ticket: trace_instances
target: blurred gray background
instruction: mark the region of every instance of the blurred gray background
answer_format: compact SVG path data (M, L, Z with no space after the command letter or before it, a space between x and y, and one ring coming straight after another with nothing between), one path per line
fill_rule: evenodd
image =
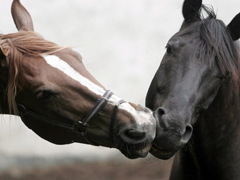
M165 50L165 46L169 38L178 31L183 20L181 13L182 0L92 0L21 0L22 4L27 8L31 15L34 23L35 31L41 34L46 39L63 46L71 46L82 55L85 66L99 82L119 96L128 101L144 105L146 93L152 79L159 65ZM57 163L68 163L72 161L80 161L84 162L101 161L116 159L129 163L133 161L138 162L138 160L127 160L118 150L100 147L96 147L80 144L74 144L62 146L58 146L50 143L40 138L24 126L20 119L14 117L4 116L0 116L0 173L7 171L12 168L28 168L32 166L38 166L53 165ZM240 1L236 0L229 1L209 0L204 0L203 3L212 5L217 13L219 18L228 24L231 20L240 10ZM10 12L11 0L0 0L0 33L6 34L16 31ZM162 164L159 168L166 163L149 156L151 162Z

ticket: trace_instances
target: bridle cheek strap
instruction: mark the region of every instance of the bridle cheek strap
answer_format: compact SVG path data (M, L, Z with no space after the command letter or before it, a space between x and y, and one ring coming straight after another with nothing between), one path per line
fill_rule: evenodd
M123 100L121 100L118 102L119 103L115 105L113 111L111 118L110 129L109 128L110 139L114 145L114 127L116 119L117 112L119 107L122 103L127 103Z
M109 90L107 90L101 98L100 98L92 109L82 121L80 121L76 122L75 126L75 130L81 133L79 134L90 144L94 145L98 145L91 140L87 134L87 130L89 126L89 122L104 108L110 98L111 98L113 94L114 93Z
M93 108L88 114L82 121L77 122L76 127L76 129L81 128L79 129L85 128L85 131L80 133L81 136L90 144L94 145L98 145L91 140L87 134L87 129L91 120L103 109L113 94L114 93L109 90L107 90L104 94L97 102ZM114 104L113 112L111 118L110 127L109 129L110 139L114 144L114 126L119 105L126 102L123 100L119 100L115 106Z
M76 133L82 136L85 140L89 144L98 146L98 144L92 141L87 134L87 132L89 125L90 121L103 109L113 94L110 90L107 90L101 98L100 98L92 109L82 121L79 121L72 123L72 120L69 119L69 123L60 122L47 117L30 110L26 108L22 104L18 104L18 108L20 116L25 124L26 122L27 124L27 119L26 117L30 118L34 118L34 119L48 124L59 128L65 129L68 131ZM111 118L110 129L110 137L113 142L113 131L119 104L120 105L126 101L120 100L117 105L114 106L113 113Z

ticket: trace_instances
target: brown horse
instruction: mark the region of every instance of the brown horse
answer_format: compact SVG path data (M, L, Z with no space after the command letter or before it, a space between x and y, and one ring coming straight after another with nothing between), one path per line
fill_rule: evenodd
M27 11L22 5L19 0L14 0L12 4L12 15L16 26L19 32L11 34L0 34L0 100L2 113L7 114L16 114L20 115L25 125L34 131L38 135L46 140L56 144L66 144L76 142L117 148L126 156L130 158L145 157L151 147L151 143L155 136L155 121L150 110L146 108L125 102L111 92L106 90L84 67L80 54L67 47L61 47L53 43L46 40L34 31L31 17Z

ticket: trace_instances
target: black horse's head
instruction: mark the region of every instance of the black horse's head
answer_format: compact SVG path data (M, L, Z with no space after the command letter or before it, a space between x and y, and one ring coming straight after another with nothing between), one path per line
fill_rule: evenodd
M155 111L154 115L158 123L157 134L151 152L154 156L163 159L167 159L174 155L177 151L187 143L191 137L193 132L193 126L206 109L213 103L223 84L227 87L227 82L229 86L238 80L238 53L234 41L240 37L240 14L237 15L227 27L223 22L216 19L216 16L211 9L203 5L201 0L185 0L183 7L183 13L184 21L180 30L168 42L166 48L166 52L151 84L147 95L146 102L147 107ZM206 18L201 11L205 11Z

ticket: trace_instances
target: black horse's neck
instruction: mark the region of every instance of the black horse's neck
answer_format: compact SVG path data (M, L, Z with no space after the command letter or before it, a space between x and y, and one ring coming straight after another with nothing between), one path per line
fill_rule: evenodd
M192 138L186 147L182 149L180 153L177 155L175 167L181 163L180 169L173 168L177 171L182 172L183 178L184 180L189 179L197 179L201 180L216 179L221 180L229 179L233 180L237 177L240 177L240 173L239 169L240 165L240 144L239 146L240 134L238 133L240 126L239 92L232 93L230 90L223 86L220 90L212 104L204 114L200 117L195 125L193 133ZM229 95L229 98L226 97ZM177 173L179 176L179 172Z

